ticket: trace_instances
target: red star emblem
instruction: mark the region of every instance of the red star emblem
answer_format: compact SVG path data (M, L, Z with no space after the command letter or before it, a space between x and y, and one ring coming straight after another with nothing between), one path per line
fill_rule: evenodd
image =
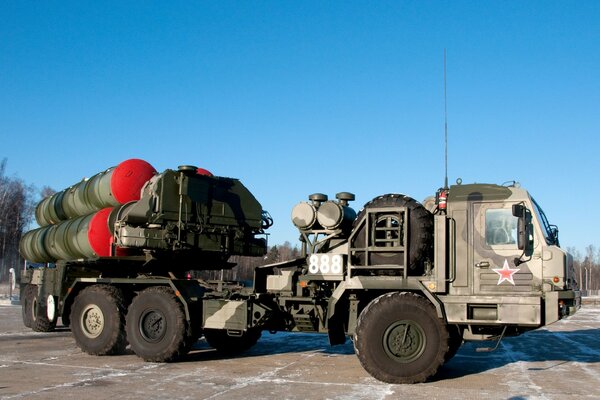
M514 285L515 285L515 283L513 279L513 275L517 272L521 270L519 269L511 269L508 264L508 261L505 259L504 263L502 268L499 268L491 269L498 274L499 274L499 280L497 284L498 285L505 281L509 282Z

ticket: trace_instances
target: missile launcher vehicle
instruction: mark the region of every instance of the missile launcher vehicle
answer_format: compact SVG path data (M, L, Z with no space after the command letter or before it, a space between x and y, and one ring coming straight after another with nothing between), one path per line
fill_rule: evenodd
M20 243L20 253L29 261L39 263L71 262L76 260L106 258L105 265L117 256L121 262L143 260L146 265L156 266L169 264L169 268L189 270L209 268L216 269L225 268L230 255L260 256L266 251L265 239L255 237L270 225L269 218L251 193L236 179L218 177L192 166L182 166L177 170L167 170L159 174L145 161L132 159L42 200L36 208L36 218L41 228L26 232ZM179 267L172 265L176 259Z
M253 288L228 287L223 281L213 286L183 277L186 270L231 268L230 255L263 255L267 244L261 236L273 221L239 180L217 177L194 167L186 166L145 177L138 196L125 202L93 202L94 207L77 207L77 214L61 209L59 198L42 200L39 222L48 224L23 236L20 249L27 260L53 263L26 271L22 283L23 322L37 331L51 331L59 318L70 326L77 346L91 355L121 354L127 345L146 361L165 362L181 359L201 336L218 351L232 356L253 347L264 331L313 332L327 334L332 345L341 344L352 336L357 356L365 370L379 380L392 383L420 383L435 375L440 366L452 358L464 341L502 340L549 324L575 313L581 302L570 255L559 246L558 229L549 223L539 204L520 185L459 184L441 189L421 203L403 194L386 194L370 201L357 213L350 205L353 193L337 193L335 201L318 192L292 208L292 222L298 229L303 256L292 260L256 267Z

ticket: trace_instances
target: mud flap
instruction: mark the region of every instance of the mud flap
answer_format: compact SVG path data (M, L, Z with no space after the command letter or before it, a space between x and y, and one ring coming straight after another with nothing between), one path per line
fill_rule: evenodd
M559 292L547 292L544 294L545 300L545 316L544 325L548 325L555 322L559 319L559 309L558 300Z

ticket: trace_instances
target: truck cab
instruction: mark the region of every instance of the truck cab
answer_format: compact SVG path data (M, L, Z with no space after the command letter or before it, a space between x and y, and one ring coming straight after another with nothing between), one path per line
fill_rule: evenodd
M448 192L446 214L434 216L445 220L448 237L448 246L436 242L436 248L445 251L449 285L445 294L439 297L445 305L448 323L481 325L477 332L485 332L484 326L491 324L515 324L519 331L546 325L575 312L581 302L574 277L572 257L564 250L559 247L558 229L550 224L541 208L527 191L515 184L507 186L485 184L453 185Z

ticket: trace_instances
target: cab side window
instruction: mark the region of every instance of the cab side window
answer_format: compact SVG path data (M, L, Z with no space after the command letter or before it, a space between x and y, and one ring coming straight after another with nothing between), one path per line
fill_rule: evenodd
M511 209L487 209L485 213L485 241L488 246L503 245L516 245L517 231L517 223L518 219L512 215Z

